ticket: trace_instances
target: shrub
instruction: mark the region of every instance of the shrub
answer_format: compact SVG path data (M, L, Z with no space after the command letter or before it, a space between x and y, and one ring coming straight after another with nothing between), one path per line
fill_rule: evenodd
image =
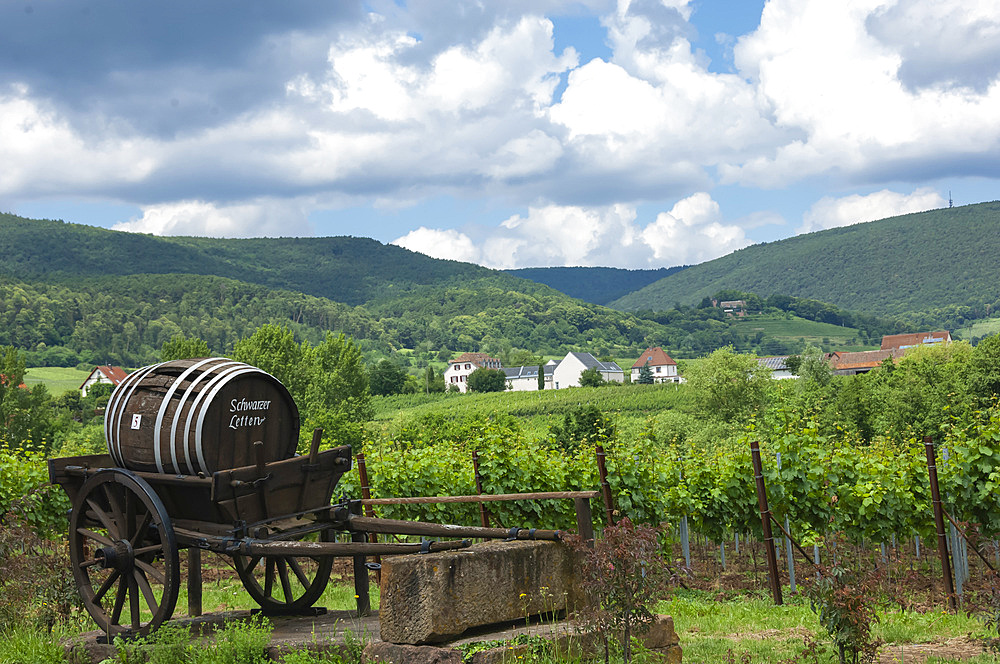
M616 525L609 525L604 530L602 538L595 541L592 548L578 537L571 542L584 558L582 567L583 585L591 604L579 615L582 621L596 627L604 639L606 664L609 660L607 633L614 633L620 638L624 663L629 664L632 658L632 636L648 629L654 618L650 606L664 595L669 579L668 569L663 560L659 539L660 529L648 526L634 525L626 516Z

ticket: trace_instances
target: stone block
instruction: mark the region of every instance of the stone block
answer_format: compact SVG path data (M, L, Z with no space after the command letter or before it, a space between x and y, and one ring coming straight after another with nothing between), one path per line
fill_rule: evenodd
M568 546L555 542L512 541L482 543L464 550L431 554L387 557L383 559L380 593L380 636L383 641L406 644L438 643L453 638L472 628L513 621L523 621L529 616L550 614L574 609L582 604L583 596L578 577L578 555Z
M367 664L462 664L461 652L457 649L426 646L419 646L381 642L372 642L362 651L362 663Z
M679 638L675 630L672 617L665 615L659 614L654 616L654 619L650 629L643 633L640 637L645 646L651 650L658 650L679 644Z

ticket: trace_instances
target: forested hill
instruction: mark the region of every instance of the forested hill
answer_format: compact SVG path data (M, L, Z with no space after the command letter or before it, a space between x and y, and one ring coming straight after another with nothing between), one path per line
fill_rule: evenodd
M0 212L0 274L24 281L45 281L138 274L158 274L177 273L223 277L271 288L295 291L353 305L419 287L459 282L470 279L489 277L512 282L513 277L471 264L435 259L392 245L384 245L372 239L349 237L224 239L183 237L163 237L114 231L59 221L28 219Z
M550 267L513 269L505 270L509 274L547 285L570 296L596 304L604 305L681 270L687 266L678 266L669 268L649 269L625 269L606 267Z
M545 285L474 265L436 259L362 238L211 239L203 238L167 238L119 232L56 221L37 221L6 214L0 216L0 342L27 351L31 364L68 366L80 363L109 363L132 367L155 361L161 345L177 334L205 339L214 353L226 353L235 341L267 322L290 327L299 338L317 342L327 330L350 334L374 354L389 354L403 348L416 349L426 358L470 350L502 352L521 348L532 358L578 350L629 355L640 351L648 341L667 338L662 324L572 298Z
M892 315L932 311L937 318L948 316L948 310L968 306L976 316L1000 309L1000 201L960 207L935 210L817 232L767 244L754 245L721 258L682 270L611 303L612 307L627 311L668 309L676 303L693 304L723 289L750 291L765 296L776 293L815 299L869 314Z

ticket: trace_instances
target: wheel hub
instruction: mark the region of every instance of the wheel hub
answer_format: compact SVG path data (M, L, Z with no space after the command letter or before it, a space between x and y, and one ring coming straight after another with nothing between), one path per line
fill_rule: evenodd
M102 547L96 550L95 557L99 562L101 569L115 569L121 571L127 571L132 568L134 560L134 553L133 548L127 540L119 540L113 544L115 545Z

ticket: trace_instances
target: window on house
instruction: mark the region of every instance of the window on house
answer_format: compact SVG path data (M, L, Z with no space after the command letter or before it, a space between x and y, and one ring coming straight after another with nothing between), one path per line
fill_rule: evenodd
M656 368L656 373L660 373L661 372L661 368L662 367L658 366Z

